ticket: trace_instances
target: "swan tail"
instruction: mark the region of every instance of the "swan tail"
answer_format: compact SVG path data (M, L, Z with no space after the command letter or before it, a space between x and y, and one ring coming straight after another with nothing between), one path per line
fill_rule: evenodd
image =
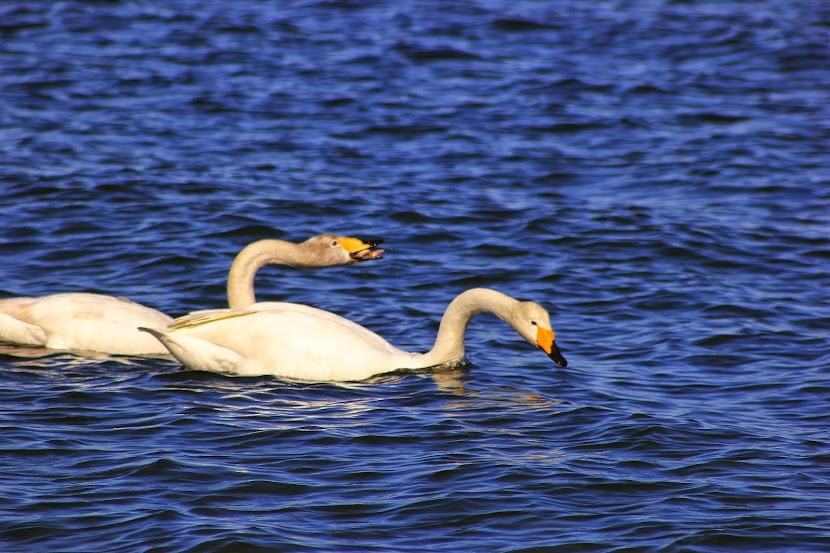
M46 346L47 338L45 331L41 327L26 323L16 318L4 313L0 313L0 342L5 343L23 346Z
M243 358L232 350L218 346L205 340L189 336L170 333L155 329L144 327L139 327L140 331L146 332L157 338L178 361L188 369L215 372L239 374Z

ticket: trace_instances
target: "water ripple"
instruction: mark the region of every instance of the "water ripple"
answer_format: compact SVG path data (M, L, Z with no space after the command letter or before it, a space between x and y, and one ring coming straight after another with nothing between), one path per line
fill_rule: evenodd
M476 318L467 332L468 363L443 373L385 375L363 383L307 385L186 371L166 360L0 354L0 544L13 551L137 551L377 551L452 550L522 551L827 550L826 498L830 489L828 426L828 205L828 13L809 2L597 4L351 2L336 0L210 5L180 0L162 5L7 2L0 7L0 218L0 296L90 291L126 296L174 315L225 304L224 280L234 254L249 241L270 237L298 240L322 231L384 237L384 261L316 272L267 267L257 280L258 298L310 303L345 315L414 352L430 348L445 305L464 288L487 285L548 307L569 367L560 370L491 317Z

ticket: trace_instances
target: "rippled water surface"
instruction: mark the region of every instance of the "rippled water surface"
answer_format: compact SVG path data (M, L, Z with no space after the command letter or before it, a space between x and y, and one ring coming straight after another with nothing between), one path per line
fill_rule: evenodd
M257 279L258 298L309 303L350 317L408 350L428 350L447 302L467 287L486 286L548 306L568 367L562 370L492 315L474 319L467 336L468 367L451 373L382 376L363 383L313 385L186 371L170 360L86 357L0 358L0 549L10 551L830 551L830 9L815 1L403 2L175 2L3 2L0 14L0 297L86 290L126 296L174 315L225 304L224 281L233 255L248 242L268 236L298 241L322 231L385 237L388 253L382 261L312 272L268 267Z

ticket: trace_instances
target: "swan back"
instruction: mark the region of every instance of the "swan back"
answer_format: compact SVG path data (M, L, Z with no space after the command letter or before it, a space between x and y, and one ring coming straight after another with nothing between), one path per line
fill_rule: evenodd
M168 348L184 364L193 368L205 368L204 353L218 346L224 353L215 357L217 371L249 376L258 375L273 375L293 380L314 381L338 381L363 380L375 374L419 365L416 360L419 354L411 354L394 347L377 334L349 320L327 311L299 304L268 302L266 308L234 309L197 312L176 320L164 333L165 342L182 340L182 351L193 351L200 358L189 359L176 354L173 348ZM228 367L228 359L238 357L239 361L232 367ZM193 339L202 340L206 347L196 348Z

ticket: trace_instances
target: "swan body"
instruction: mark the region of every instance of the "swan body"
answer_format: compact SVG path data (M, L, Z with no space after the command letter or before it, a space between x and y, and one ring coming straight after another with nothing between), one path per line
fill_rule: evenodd
M64 293L37 298L29 297L19 297L0 300L0 341L16 345L59 350L100 352L118 355L150 355L167 354L167 350L152 340L146 340L147 336L136 331L136 325L163 328L174 319L160 312L124 298L88 293Z
M442 318L434 347L427 353L410 353L397 348L375 333L349 320L329 312L308 306L288 303L269 303L267 309L233 309L196 312L176 320L166 329L143 329L152 334L187 368L246 376L270 375L291 380L310 381L360 381L375 375L402 369L423 369L461 361L464 356L464 336L469 321L479 313L489 312L501 318L528 342L542 349L561 366L568 365L555 343L548 312L538 304L519 301L494 290L478 288L463 292L451 302Z
M167 348L151 336L138 331L138 327L165 329L173 320L168 315L124 298L90 293L63 293L41 297L21 297L0 299L0 343L23 347L34 347L70 351L86 351L117 355L169 356ZM353 263L379 258L383 250L374 249L381 240L364 241L358 239L330 234L324 234L310 238L300 245L280 240L260 240L249 245L238 254L233 263L228 278L229 305L233 307L253 307L255 300L253 287L256 270L267 264L276 263L297 267L323 267Z

